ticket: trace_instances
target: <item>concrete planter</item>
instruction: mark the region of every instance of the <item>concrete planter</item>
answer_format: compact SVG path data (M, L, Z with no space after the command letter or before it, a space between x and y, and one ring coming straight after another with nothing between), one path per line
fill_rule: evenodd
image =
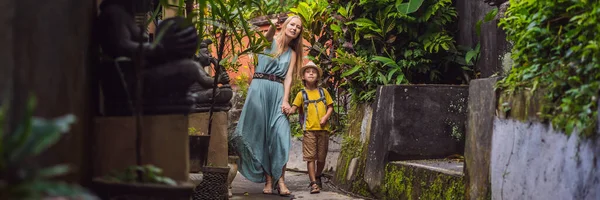
M127 183L107 181L100 179L94 179L92 187L96 194L99 194L101 199L137 199L144 200L142 199L165 200L189 200L192 196L194 185L187 182L182 183L176 186L163 185L159 184L141 183Z
M370 140L368 144L368 154L366 159L365 180L372 189L379 186L384 176L384 166L391 161L444 158L456 154L462 154L464 150L464 138L468 97L468 86L446 85L394 85L390 86L382 86L378 88L376 101L373 106L373 115Z

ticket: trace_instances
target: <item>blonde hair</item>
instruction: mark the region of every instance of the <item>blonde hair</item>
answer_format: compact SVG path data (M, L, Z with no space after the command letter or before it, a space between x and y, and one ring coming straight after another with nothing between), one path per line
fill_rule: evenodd
M303 40L302 36L304 28L301 26L298 36L294 39L289 42L288 46L294 50L296 54L296 60L294 72L296 73L296 78L300 78L302 76L299 71L303 64ZM295 15L287 18L287 19L282 25L282 29L279 33L275 39L277 43L277 49L274 56L277 57L284 53L285 45L284 47L284 42L286 38L285 36L285 32L290 21L295 18L299 19L302 23L301 17Z

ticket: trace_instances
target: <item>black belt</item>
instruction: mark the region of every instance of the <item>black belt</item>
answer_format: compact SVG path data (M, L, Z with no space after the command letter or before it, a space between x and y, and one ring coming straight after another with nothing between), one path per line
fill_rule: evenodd
M283 83L285 79L276 75L272 74L260 73L254 73L253 78L260 79L266 79L271 81L280 82L278 83Z

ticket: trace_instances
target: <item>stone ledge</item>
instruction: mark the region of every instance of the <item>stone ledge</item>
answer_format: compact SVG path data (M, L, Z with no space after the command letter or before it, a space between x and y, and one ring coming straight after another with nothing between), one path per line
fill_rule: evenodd
M382 184L381 191L378 195L379 199L464 199L464 175L460 172L464 163L451 160L442 160L427 160L399 161L388 163L386 169L384 183Z
M423 168L429 170L438 172L450 175L459 176L464 176L463 170L464 166L464 162L460 162L455 160L436 159L434 160L422 160L400 161L394 161L390 163L392 164L399 165L403 165L411 167Z

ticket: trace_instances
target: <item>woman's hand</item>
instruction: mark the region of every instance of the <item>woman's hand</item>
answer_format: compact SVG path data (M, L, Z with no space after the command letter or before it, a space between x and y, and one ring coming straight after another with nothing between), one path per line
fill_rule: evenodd
M283 102L281 106L282 112L287 115L288 114L290 113L291 109L291 107L288 102Z

